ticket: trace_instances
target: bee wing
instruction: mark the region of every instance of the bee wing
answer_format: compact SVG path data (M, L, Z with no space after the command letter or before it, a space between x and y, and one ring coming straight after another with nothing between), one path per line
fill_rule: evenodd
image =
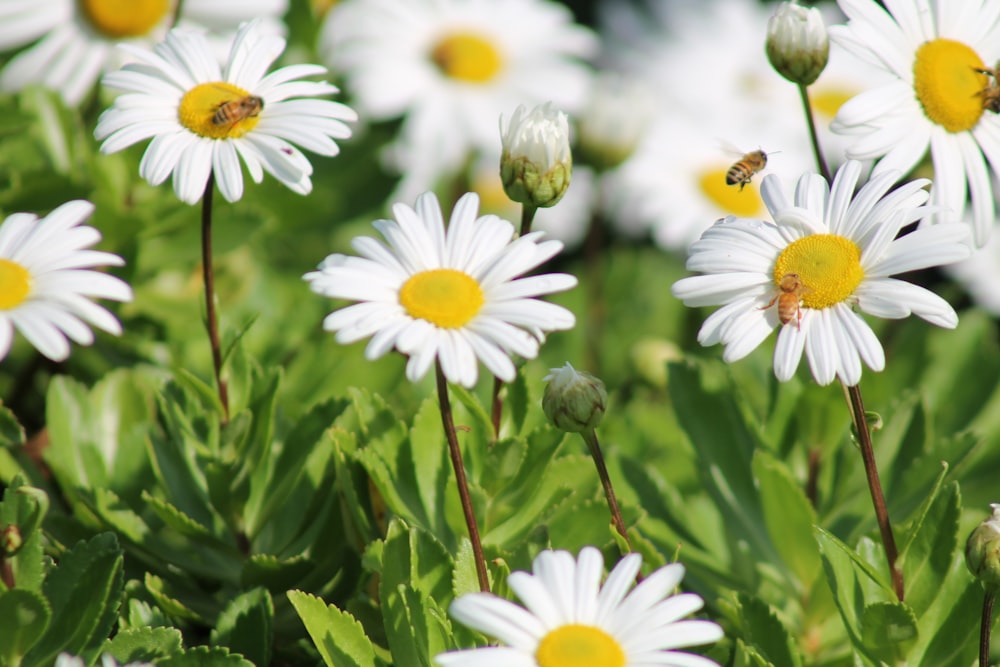
M725 139L717 138L717 144L720 150L735 157L741 157L748 152L741 149L731 142Z

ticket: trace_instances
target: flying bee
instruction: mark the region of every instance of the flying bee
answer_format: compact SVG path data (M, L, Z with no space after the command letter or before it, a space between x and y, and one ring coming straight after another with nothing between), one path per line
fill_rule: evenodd
M783 326L795 320L796 325L799 329L802 316L800 303L802 295L812 290L800 282L799 273L788 273L783 276L778 284L778 293L760 310L766 310L777 302L778 318Z
M264 102L261 97L250 95L226 101L219 105L212 117L212 124L217 125L233 125L245 119L258 116L263 108Z
M758 150L741 155L741 159L731 166L726 173L726 183L729 185L740 185L740 192L748 184L750 183L754 175L765 168L767 161L767 154L762 150Z
M994 113L1000 113L1000 63L999 61L993 69L988 69L972 68L978 73L987 76L990 80L985 88L977 93L982 99L983 103L983 108Z

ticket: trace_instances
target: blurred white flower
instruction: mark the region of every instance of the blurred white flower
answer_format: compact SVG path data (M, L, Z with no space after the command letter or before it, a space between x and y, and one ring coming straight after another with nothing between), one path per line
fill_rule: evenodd
M132 0L124 10L121 0L3 0L0 4L0 52L31 45L16 55L0 70L0 91L17 91L31 84L40 84L59 93L68 104L78 105L93 87L102 73L120 67L123 63L116 45L122 42L150 47L164 38L172 23L177 0ZM208 38L220 43L229 43L240 23L256 18L263 22L264 30L270 34L282 34L285 29L281 19L288 6L288 0L184 0L177 26L210 31Z
M608 70L597 74L586 106L577 118L578 140L583 161L600 170L614 168L631 156L647 132L657 112L655 99L649 87L640 81Z
M346 88L363 117L378 121L403 117L399 133L385 154L391 168L404 176L393 199L406 201L435 186L442 177L454 177L477 152L498 158L500 151L496 133L496 118L520 104L533 105L548 101L572 114L584 103L591 70L581 59L595 55L599 43L589 29L574 23L567 7L547 0L345 0L331 9L324 22L319 48L329 66L346 77Z

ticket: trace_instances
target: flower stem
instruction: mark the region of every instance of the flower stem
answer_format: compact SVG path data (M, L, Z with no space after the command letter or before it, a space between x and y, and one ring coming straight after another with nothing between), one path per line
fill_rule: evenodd
M0 555L0 579L8 590L15 588L16 584L12 565L10 559Z
M595 429L590 429L581 433L596 464L598 474L602 484L612 518L612 522L617 531L622 537L629 550L632 551L632 547L620 509L600 447Z
M809 130L810 139L819 171L820 173L828 183L832 182L831 174L825 159L820 145L813 111L809 99L807 86L801 84L798 86Z
M491 406L491 421L493 425L495 437L499 437L500 424L502 416L503 405L500 396L500 392L503 386L503 382L499 378L495 378L492 395ZM521 224L519 236L523 236L530 233L532 224L538 207L524 204L522 206Z
M993 608L995 600L995 590L992 588L986 588L984 599L981 620L981 626L979 652L979 667L989 667L989 661L991 630Z
M484 555L468 488L464 465L456 433L448 391L448 385L441 368L440 362L436 362L437 387L442 421L456 478L461 503L473 551L479 584L482 592L489 592L490 588Z
M846 388L853 421L858 438L866 474L874 508L888 562L893 588L899 601L904 601L904 588L903 575L897 564L898 554L876 465L870 431L868 425L859 386L854 385Z
M184 0L178 0L173 13L169 27L176 27L180 18L184 4Z
M202 258L203 278L205 289L207 328L212 351L214 374L223 411L223 425L229 422L228 392L226 383L222 377L222 357L215 303L215 298L213 260L211 234L212 210L212 197L214 189L214 173L210 173L202 200Z

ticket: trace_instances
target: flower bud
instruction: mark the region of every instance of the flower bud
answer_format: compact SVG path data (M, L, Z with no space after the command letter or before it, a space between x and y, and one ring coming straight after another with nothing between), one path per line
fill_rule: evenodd
M542 403L545 414L556 427L564 431L581 433L595 429L601 421L606 410L607 394L603 381L587 373L576 371L568 362L563 368L555 369L544 379L549 382L544 393Z
M818 9L801 7L794 2L782 2L769 20L766 44L766 50L770 63L786 79L799 85L809 85L815 82L826 66L829 56L829 37L821 14Z
M11 524L4 527L0 534L0 555L4 558L9 558L15 555L23 545L23 540L21 532L17 525Z
M572 168L572 158L570 153L568 120L566 114L552 108L551 103L535 107L529 114L523 105L518 106L506 127L502 115L500 121L502 148L500 173L505 192L513 201L536 207L553 207L562 197L570 183Z
M612 169L626 160L633 154L655 117L656 107L652 92L636 80L631 80L609 73L604 73L595 79L588 103L578 120L579 146L583 161L598 170Z
M1000 503L991 503L992 516L984 521L972 531L967 542L965 552L967 566L971 573L987 588L993 588L1000 584Z

